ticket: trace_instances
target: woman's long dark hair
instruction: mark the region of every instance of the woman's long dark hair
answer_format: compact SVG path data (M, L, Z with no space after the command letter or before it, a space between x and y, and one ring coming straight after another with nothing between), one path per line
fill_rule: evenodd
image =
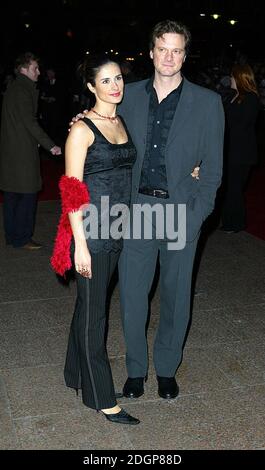
M87 87L87 83L89 83L93 86L95 86L95 80L98 73L101 68L106 65L112 63L116 64L120 66L116 59L114 59L106 54L98 53L99 54L88 55L84 60L78 67L77 72L80 77L81 77L83 85L83 91L87 94L89 98L90 108L94 106L95 102L95 96Z
M247 64L235 64L232 69L232 73L231 73L235 80L237 88L239 94L237 100L238 103L241 103L245 95L250 92L254 93L258 95L257 85L256 84L254 74L252 68Z

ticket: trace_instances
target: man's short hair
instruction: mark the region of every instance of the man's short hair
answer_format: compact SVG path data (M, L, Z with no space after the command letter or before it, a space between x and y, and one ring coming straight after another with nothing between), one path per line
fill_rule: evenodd
M187 27L183 24L174 20L165 20L156 24L153 28L150 35L149 48L149 50L153 50L155 43L156 38L161 38L164 34L169 33L174 33L179 34L184 36L185 42L185 51L187 54L191 40L191 34Z
M20 73L21 68L28 68L30 65L32 61L40 62L39 61L39 60L36 56L36 55L30 52L26 52L21 54L16 58L15 63L15 72L16 74Z

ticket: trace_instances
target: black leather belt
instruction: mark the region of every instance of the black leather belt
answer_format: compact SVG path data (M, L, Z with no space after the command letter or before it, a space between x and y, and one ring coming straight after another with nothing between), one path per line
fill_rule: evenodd
M139 193L155 197L160 198L169 198L169 196L168 191L163 190L159 189L153 189L145 188L141 188L140 190L139 188Z

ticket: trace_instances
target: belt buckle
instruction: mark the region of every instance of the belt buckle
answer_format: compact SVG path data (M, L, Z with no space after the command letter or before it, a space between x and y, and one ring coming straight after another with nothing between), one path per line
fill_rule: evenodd
M168 192L160 189L152 189L144 188L141 190L139 190L140 193L149 195L149 196L161 198L168 198Z
M155 197L166 198L167 196L167 195L166 191L159 189L155 189L154 191L154 195Z

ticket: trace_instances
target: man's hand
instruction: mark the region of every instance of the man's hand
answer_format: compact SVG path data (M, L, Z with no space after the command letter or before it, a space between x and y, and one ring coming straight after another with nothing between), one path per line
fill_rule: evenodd
M60 155L62 154L61 147L55 145L55 146L50 149L50 151L52 154L53 155Z
M74 116L69 124L70 127L69 127L68 131L70 131L71 127L74 123L79 121L79 120L84 118L88 112L88 110L84 110L82 113L78 113L75 117Z
M194 168L191 174L192 177L198 180L199 180L199 175L200 167L198 166Z

